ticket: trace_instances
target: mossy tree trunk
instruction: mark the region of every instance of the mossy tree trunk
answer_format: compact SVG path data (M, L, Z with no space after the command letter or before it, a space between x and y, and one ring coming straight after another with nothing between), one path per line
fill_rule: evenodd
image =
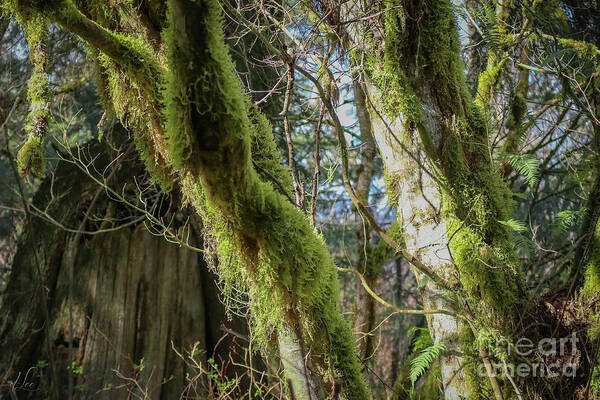
M105 106L109 106L133 130L137 146L153 178L168 190L175 181L200 213L210 218L212 232L216 236L223 267L219 272L225 281L229 279L247 290L255 326L255 337L265 345L273 342L274 336L290 334L285 343L298 343L293 351L295 361L309 359L305 365L295 365L288 373L303 371L292 384L296 392L305 389L314 400L321 396L319 388L330 391L339 387L333 380L340 380L343 396L350 399L367 399L368 394L356 353L352 332L339 309L337 271L323 240L316 233L306 217L254 168L253 163L281 167L270 127L252 108L244 97L224 42L220 4L215 1L170 1L166 18L171 22L163 36L167 54L154 51L159 47L150 46L147 31L136 26L120 26L118 15L108 21L94 9L95 1L87 5L65 0L45 2L27 0L18 2L18 9L43 14L45 18L78 35L100 53L97 58L103 69ZM251 154L252 147L257 141L262 155ZM323 375L330 383L325 388L320 381Z
M423 286L422 298L426 309L449 309L477 320L477 324L499 336L508 335L518 314L517 307L522 298L521 275L510 240L510 233L499 221L509 220L511 213L511 195L489 154L487 122L468 92L459 53L459 46L451 3L447 1L431 2L404 2L388 1L381 7L398 9L384 13L382 19L364 22L355 32L350 33L355 45L365 52L354 50L353 58L363 66L374 134L384 162L389 198L397 204L407 249L448 281L456 283L460 289L454 296L430 280ZM463 369L465 347L470 349L474 334L463 319L443 314L435 314L427 317L434 342L444 342L448 350L440 360L443 382L447 398L476 396L486 379L477 376L469 366ZM367 5L363 12L373 12L374 5ZM425 278L419 272L414 271L420 281Z
M432 168L428 161L417 132L405 132L403 128L404 119L389 120L374 111L380 105L381 93L375 86L369 86L369 93L374 105L373 111L374 134L385 166L386 182L390 199L396 207L403 228L402 235L407 250L418 257L422 262L431 267L441 276L451 281L454 276L450 253L448 248L447 229L446 222L442 215L442 195L438 184L432 176ZM441 375L444 383L449 383L446 389L447 398L458 398L458 394L467 395L471 392L466 379L461 357L457 356L462 350L462 344L459 337L464 324L461 320L446 314L429 314L427 318L430 331L435 342L443 342L449 351L440 357L440 365ZM424 283L419 290L424 310L456 310L455 304L444 295L445 289L440 288L416 269L412 268L419 282Z

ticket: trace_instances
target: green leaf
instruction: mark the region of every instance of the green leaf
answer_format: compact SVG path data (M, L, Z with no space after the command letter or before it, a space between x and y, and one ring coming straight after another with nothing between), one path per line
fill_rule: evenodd
M433 344L433 341L431 337L428 329L422 327L414 326L409 329L407 333L407 337L413 337L412 341L413 349L413 353L425 348Z
M532 190L540 179L539 161L534 155L530 154L513 154L511 155L507 155L509 162L516 171L525 178L526 181Z
M522 222L514 219L510 219L506 221L497 221L500 223L508 227L517 232L524 232L528 231L528 229L526 225Z
M410 361L411 369L410 367L409 377L413 387L417 380L429 369L433 362L445 348L445 343L439 342L431 345L422 350L419 355Z

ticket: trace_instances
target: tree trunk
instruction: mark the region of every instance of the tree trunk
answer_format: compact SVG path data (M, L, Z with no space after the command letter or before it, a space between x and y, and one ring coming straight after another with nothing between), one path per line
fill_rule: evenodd
M452 276L451 257L449 253L446 222L441 216L442 204L442 196L437 182L424 171L424 166L430 171L420 139L416 131L406 132L403 128L404 119L386 120L379 113L373 117L374 134L384 162L389 199L397 206L398 217L402 222L404 242L407 250L418 257L422 262L431 267L441 276L449 280ZM461 395L468 395L470 391L466 383L464 370L461 366L461 358L456 355L462 351L459 336L460 330L463 326L459 319L446 314L428 314L427 319L431 335L435 342L443 342L449 351L440 357L440 367L443 383L449 385L446 389L446 398L453 399ZM435 283L428 282L419 289L425 310L453 310L454 306ZM378 100L382 98L377 88L371 85L367 89L376 109L380 109ZM426 279L422 273L412 267L419 283Z
M384 162L389 198L397 204L407 250L449 282L455 282L462 288L455 298L428 279L423 287L422 298L426 310L454 310L476 320L482 325L501 335L508 335L518 312L516 306L522 296L520 272L506 228L499 221L510 219L510 193L489 156L485 118L471 99L467 89L460 59L456 28L450 2L403 3L398 11L385 12L383 19L364 22L351 36L356 47L365 49L363 54L353 54L363 67L374 135ZM448 350L439 359L446 398L451 399L478 395L481 378L476 375L472 364L462 368L464 350L471 348L472 336L464 320L445 314L435 314L427 317L434 342L443 342ZM423 274L414 270L418 280L423 281ZM373 12L373 8L368 6L363 12ZM502 398L499 390L495 390L497 398ZM397 2L390 2L387 7L395 6Z
M363 204L368 204L371 184L374 172L374 161L376 153L375 141L373 137L371 120L367 110L364 91L362 83L358 80L358 76L353 76L354 100L360 129L361 147L356 189L357 196ZM360 357L364 360L365 365L373 366L375 358L374 352L376 340L375 336L376 317L375 300L364 288L361 281L357 279L356 286L356 295L354 315L354 330L358 340L357 344ZM357 246L356 245L357 261L356 268L364 277L370 288L376 291L377 278L382 267L378 261L369 256L371 246L369 238L371 229L368 223L363 218L358 211L355 211ZM388 260L380 260L384 262Z
M150 234L142 224L95 235L70 233L30 213L20 239L9 282L3 299L0 329L0 367L3 390L11 390L8 381L16 381L13 390L19 399L68 398L68 383L71 364L76 385L74 399L128 399L133 394L152 399L177 399L185 390L188 383L186 376L193 377L199 372L188 367L172 347L185 356L195 342L203 352L196 359L227 357L228 340L214 349L222 334L219 327L226 320L224 309L218 297L213 275L207 268L202 255ZM93 192L99 188L74 165L62 162L54 175L43 183L33 202L34 206L50 215L65 226L72 227L78 224ZM124 205L109 201L104 194L97 203L94 214L123 212ZM129 161L117 174L119 179L142 170L139 164ZM22 383L28 370L35 390L24 390L17 379ZM100 170L109 160L105 151L94 165ZM244 329L241 320L233 320L234 330ZM104 144L92 146L91 154L106 148ZM71 336L74 343L69 351Z

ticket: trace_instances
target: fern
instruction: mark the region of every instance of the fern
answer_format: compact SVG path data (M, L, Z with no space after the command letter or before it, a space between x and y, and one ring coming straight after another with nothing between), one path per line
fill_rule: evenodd
M506 221L498 221L499 223L508 227L512 229L517 232L523 232L527 231L527 229L526 225L522 222L517 220L511 219L510 219Z
M484 2L482 11L475 12L475 16L479 19L483 35L483 39L486 45L492 49L496 50L501 48L502 42L502 33L499 26L496 14L495 8Z
M430 346L433 344L433 340L432 340L428 329L422 327L414 326L408 329L407 336L409 337L414 336L412 343L413 348L412 351L414 353L425 348Z
M426 328L413 326L408 330L407 334L409 337L413 337L412 342L413 347L412 354L419 354L410 361L410 367L409 376L413 389L416 382L430 367L433 362L445 348L444 343L433 343L429 330Z
M540 178L539 161L534 155L530 154L516 154L512 155L508 155L508 159L513 168L520 174L525 177L524 178L532 190Z
M535 250L535 244L531 238L527 236L520 234L515 234L513 238L515 244L517 248L523 250L523 251L526 256L530 256L532 255L534 250Z
M535 248L535 245L531 238L526 233L529 231L527 227L523 222L514 219L510 219L506 221L497 221L500 223L510 228L514 231L513 234L513 240L517 248L522 249L525 255L530 256L533 252Z
M577 222L580 217L579 213L576 211L568 210L564 210L557 213L556 218L556 222L560 228L564 232L568 232L571 227Z
M414 385L421 375L422 375L429 369L433 362L445 348L445 343L439 342L431 345L423 349L418 356L417 356L410 362L411 368L410 367L409 377L414 389Z

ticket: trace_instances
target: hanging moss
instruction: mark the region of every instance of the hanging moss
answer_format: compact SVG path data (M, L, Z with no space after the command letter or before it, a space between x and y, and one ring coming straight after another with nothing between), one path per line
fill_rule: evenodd
M33 12L19 12L18 19L24 29L26 39L30 50L29 57L32 67L32 73L28 83L27 98L30 104L26 127L27 140L21 148L17 156L17 161L20 171L24 176L31 173L38 177L44 177L44 151L43 140L47 134L50 115L50 85L48 81L46 43L48 34L47 21L40 14Z
M161 97L157 97L160 83L164 78L164 72L161 73L152 69L147 72L152 74L150 79L154 81L153 85L146 84L144 79L141 84L129 74L128 69L123 67L105 54L100 53L97 57L99 78L103 84L101 92L105 101L109 103L109 110L115 113L123 125L130 129L134 133L136 146L141 158L155 183L159 185L163 191L168 192L172 187L173 181L167 160L168 154L166 150L167 146L164 140L162 130L163 119L159 101ZM164 70L164 66L159 68Z
M105 102L109 97L111 105L108 109L113 110L124 126L132 130L136 139L136 144L142 158L154 181L158 183L166 192L172 187L172 179L169 167L169 156L164 138L161 89L164 85L165 67L159 60L150 47L142 38L131 36L107 29L86 17L71 0L58 0L51 2L35 0L21 0L16 2L16 9L28 14L39 14L83 38L97 51L97 61L102 70L100 79L102 83L101 93ZM109 9L94 7L102 2L85 2L89 14L104 13L99 19L110 20L111 27L119 25L119 20L115 21Z
M255 339L264 344L285 327L299 333L306 343L314 365L327 375L327 361L332 360L336 375L342 382L342 390L346 399L367 399L368 395L356 354L352 332L339 310L337 270L322 238L318 236L305 216L283 196L275 190L273 184L262 179L252 166L251 149L257 150L255 162L284 181L284 170L274 165L281 159L272 143L272 134L260 115L250 110L242 93L241 85L233 70L222 32L222 19L218 3L213 0L196 1L171 1L170 28L167 36L171 74L165 92L167 103L167 134L173 165L185 181L186 195L211 219L213 235L217 237L219 257L219 275L225 279L233 279L247 291L252 313Z
M371 49L376 52L367 59L366 67L368 72L376 85L385 90L383 109L388 116L404 115L405 121L405 130L410 131L423 124L423 120L420 103L413 90L402 68L398 52L405 34L406 24L406 17L403 10L398 8L400 2L393 0L386 0L385 7L398 9L394 12L386 12L384 16L385 36L385 43L383 54L379 54L376 48ZM380 62L383 56L383 63Z
M255 106L251 103L250 99L246 99L246 106L249 118L252 126L251 133L251 153L252 161L258 169L259 175L263 170L267 176L263 176L264 180L271 182L276 190L282 191L288 196L293 197L293 188L291 175L288 170L283 164L283 159L281 154L277 147L273 132L273 127L264 114ZM277 181L273 183L273 178Z
M29 172L40 178L44 176L44 152L43 139L36 137L32 137L26 141L19 151L16 159L20 171L23 176L26 176Z

